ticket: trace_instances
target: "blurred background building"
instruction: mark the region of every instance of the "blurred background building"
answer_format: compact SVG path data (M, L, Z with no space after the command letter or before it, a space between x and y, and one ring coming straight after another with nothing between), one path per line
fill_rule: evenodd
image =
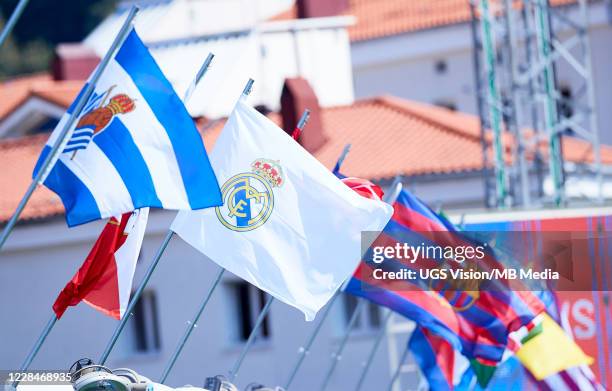
M612 197L612 146L611 120L612 87L606 70L612 69L612 9L609 1L590 1L586 18L582 2L554 0L550 6L551 34L530 29L534 10L528 7L510 12L512 20L506 20L502 1L493 2L489 19L467 0L155 0L134 2L142 7L135 26L179 94L186 89L208 52L217 54L212 67L187 107L199 126L209 151L248 76L257 80L249 101L285 129L292 129L303 108L312 109L312 118L299 142L331 169L347 143L353 146L342 168L343 174L369 178L387 187L398 174L408 188L432 206L459 213L497 204L538 208L550 206L556 190L549 177L550 138L546 128L553 126L562 137L560 162L566 182L562 200L572 206L606 202ZM68 230L63 220L63 205L49 190L38 188L0 259L0 305L5 315L0 325L0 368L18 368L50 313L53 300L83 260L103 226L98 222ZM48 135L108 47L132 2L121 2L79 42L62 43L56 46L48 71L8 78L0 84L0 221L7 222L29 181L33 165ZM151 378L159 376L187 323L213 279L217 266L176 238L171 244L109 362L110 367L130 367ZM238 279L226 277L169 379L169 385L200 384L207 375L225 374L238 355L265 300L262 293ZM237 380L243 386L253 381L274 385L283 383L314 324L306 324L297 311L276 303ZM32 366L41 369L64 369L81 356L98 357L116 324L83 304L66 312ZM292 390L318 389L356 301L348 297L338 301ZM334 376L331 390L352 389L381 322L381 310L372 305L363 313ZM412 326L396 318L387 341L380 348L364 389L385 388ZM174 213L155 211L151 216L135 281L139 280L169 226ZM555 91L542 91L540 82L518 84L517 75L532 70L554 72ZM551 61L538 62L533 41L544 36L555 50ZM416 389L419 380L411 359L398 389ZM504 170L507 195L499 199L499 185L489 180L497 170ZM553 125L546 122L545 99L553 99L556 113ZM510 31L524 21L523 33L514 41ZM496 162L493 150L496 142L502 143L502 158ZM483 82L495 70L495 89ZM486 35L483 23L494 25L494 35ZM517 150L515 140L525 140L524 150ZM573 20L572 28L556 20ZM597 186L597 175L602 179L601 194ZM527 167L520 171L521 158Z

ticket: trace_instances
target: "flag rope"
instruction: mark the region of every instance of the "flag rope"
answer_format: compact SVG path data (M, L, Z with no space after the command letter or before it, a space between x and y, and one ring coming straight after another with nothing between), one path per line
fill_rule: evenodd
M386 333L386 329L389 322L393 313L391 310L387 310L383 321L380 327L381 327L377 335L374 343L366 361L364 362L362 371L360 377L356 386L355 391L360 391L361 388L365 380L367 374L373 361L375 355L382 340Z
M28 201L39 184L42 184L49 172L56 162L65 144L74 130L73 126L80 114L83 108L89 100L99 79L118 48L123 42L129 33L132 26L132 22L139 9L139 8L133 5L120 31L113 42L110 48L94 72L90 81L86 84L82 94L76 102L74 109L62 129L27 190L10 219L4 228L0 237L0 251L13 230Z
M23 12L29 1L30 0L20 0L10 17L7 23L4 27L0 36L0 47L2 47Z
M139 286L130 301L124 315L117 326L98 363L100 365L104 365L109 355L132 313L133 309L149 281L157 265L174 234L173 230L168 230L167 234L145 274ZM252 88L254 82L253 79L249 79L242 94L243 97L249 94ZM205 70L209 69L211 57L209 53L209 55L201 67ZM198 72L195 77L199 82L206 72ZM188 92L184 95L187 96Z
M140 8L133 6L130 11L119 32L92 77L91 82L86 88L84 93L81 98L77 101L76 107L53 146L51 151L48 155L13 215L5 227L0 238L0 250L16 224L18 218L39 182L46 173L47 169L55 158L63 142L67 137L72 126L80 112L93 92L93 86L95 85L116 51L126 38L132 26L132 22ZM48 322L43 331L22 365L20 371L27 370L36 356L56 322L57 318L54 313L52 317ZM19 383L17 380L13 385L16 388Z
M337 290L324 311L319 322L309 337L304 347L300 347L298 352L299 356L297 361L284 387L285 391L288 391L298 371L307 355L310 353L310 350L324 323L326 319L329 314L332 307L335 302L340 295L340 290Z

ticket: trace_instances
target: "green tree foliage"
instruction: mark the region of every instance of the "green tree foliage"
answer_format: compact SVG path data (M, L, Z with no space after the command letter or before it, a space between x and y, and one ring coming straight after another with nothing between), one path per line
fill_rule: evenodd
M118 0L99 0L95 1L77 0L30 0L25 10L7 41L0 50L0 77L4 78L8 76L39 71L47 69L56 44L63 42L77 42L81 40L107 15L114 9ZM0 5L1 21L7 20L17 4L18 0L1 0Z

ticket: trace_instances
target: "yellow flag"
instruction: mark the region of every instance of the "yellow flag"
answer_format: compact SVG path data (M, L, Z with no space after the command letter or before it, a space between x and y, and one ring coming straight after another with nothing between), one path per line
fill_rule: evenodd
M532 374L537 380L541 380L549 376L569 368L584 364L589 365L593 362L592 358L584 353L581 349L549 315L543 313L542 328L542 332L529 340L519 349L516 355L520 361Z

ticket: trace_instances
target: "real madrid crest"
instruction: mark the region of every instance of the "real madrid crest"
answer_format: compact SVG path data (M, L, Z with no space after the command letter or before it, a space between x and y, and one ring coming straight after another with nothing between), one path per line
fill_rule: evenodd
M281 187L284 183L284 175L279 162L265 159L257 159L251 165L251 172L237 174L226 181L222 187L223 206L215 208L218 219L225 227L238 232L250 231L263 225L271 215L274 207L274 188Z

